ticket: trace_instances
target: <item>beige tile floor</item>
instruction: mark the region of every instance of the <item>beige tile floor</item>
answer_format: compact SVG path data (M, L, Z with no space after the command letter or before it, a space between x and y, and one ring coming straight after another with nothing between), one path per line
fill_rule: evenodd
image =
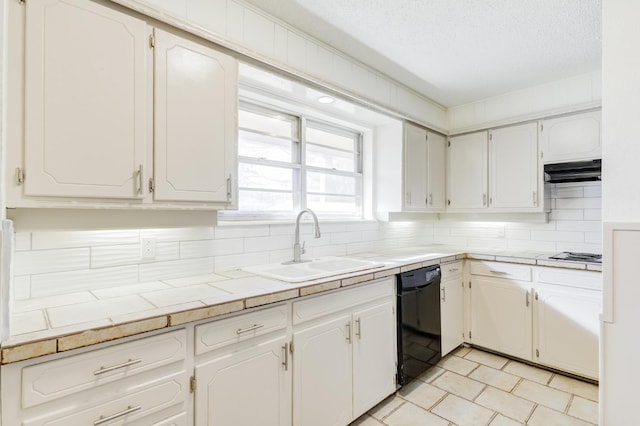
M475 349L460 348L443 359L438 365L384 401L354 422L350 426L453 426L505 426L520 425L543 426L577 426L598 424L598 386Z

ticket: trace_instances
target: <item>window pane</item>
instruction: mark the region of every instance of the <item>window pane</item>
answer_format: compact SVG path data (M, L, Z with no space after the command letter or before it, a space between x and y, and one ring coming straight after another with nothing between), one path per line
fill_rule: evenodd
M241 110L239 112L239 127L243 129L249 129L268 134L272 136L297 139L297 133L296 118L285 115L275 115L261 114L253 111Z
M355 195L356 187L356 178L351 176L344 176L315 172L307 172L307 191L311 193L324 193L348 195Z
M356 134L349 136L333 133L327 130L307 126L306 131L306 141L312 143L319 144L334 148L353 152L355 146L354 142Z
M306 151L306 164L310 166L352 172L356 171L355 168L354 152L346 152L326 147L321 145L307 144Z
M345 213L356 215L360 214L356 201L356 197L321 195L309 195L307 199L308 207L318 212Z
M293 170L288 168L284 168L239 162L239 188L263 189L282 190L291 191L293 187Z
M244 131L239 131L239 137L238 152L240 156L265 159L276 161L291 162L292 158L292 140L280 139L260 134Z
M259 191L243 190L239 190L239 210L254 211L292 211L294 207L293 204L293 197L292 193L286 193Z

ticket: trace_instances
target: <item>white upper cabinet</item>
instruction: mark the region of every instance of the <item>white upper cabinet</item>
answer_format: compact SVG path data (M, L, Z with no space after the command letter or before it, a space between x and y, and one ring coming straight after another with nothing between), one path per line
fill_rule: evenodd
M231 201L231 176L235 175L237 122L237 87L238 65L234 58L203 45L155 28L155 133L154 166L155 184L154 199L164 201L196 201L225 203Z
M38 0L11 9L8 52L12 63L8 77L12 89L8 96L11 114L7 152L7 207L123 206L130 207L152 205L160 207L236 208L238 67L236 59L215 49L213 44L183 32L154 28L141 16L125 13L107 3L78 0ZM18 125L24 117L24 131Z
M488 170L487 156L488 152L488 137L485 131L451 137L448 145L447 166L447 209L456 210L482 209L487 207L488 199L488 184L487 180Z
M445 210L445 170L446 140L444 136L437 134L407 123L405 127L404 166L405 179L404 210Z
M540 132L541 146L544 164L569 161L594 159L601 158L601 111L596 111L572 115L540 121Z
M490 131L489 150L489 208L494 209L500 209L511 210L523 208L534 208L538 206L540 197L539 190L540 181L539 176L537 125L533 123L501 128Z
M25 95L25 145L24 149L26 176L24 191L26 195L72 197L132 198L141 197L147 137L146 129L147 121L147 31L145 22L94 2L81 0L46 0L26 2Z

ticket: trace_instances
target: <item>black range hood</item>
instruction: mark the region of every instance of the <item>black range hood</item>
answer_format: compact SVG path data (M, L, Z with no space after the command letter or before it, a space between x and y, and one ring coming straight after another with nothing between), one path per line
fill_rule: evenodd
M601 181L601 159L594 160L560 163L544 165L544 170L545 182L554 183L573 182L596 181Z

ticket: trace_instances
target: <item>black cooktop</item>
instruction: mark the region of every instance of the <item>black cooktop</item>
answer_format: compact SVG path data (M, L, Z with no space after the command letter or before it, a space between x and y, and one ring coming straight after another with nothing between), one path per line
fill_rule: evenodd
M569 252L564 252L548 257L551 259L559 260L576 261L592 263L602 263L602 255L600 254L587 253Z

